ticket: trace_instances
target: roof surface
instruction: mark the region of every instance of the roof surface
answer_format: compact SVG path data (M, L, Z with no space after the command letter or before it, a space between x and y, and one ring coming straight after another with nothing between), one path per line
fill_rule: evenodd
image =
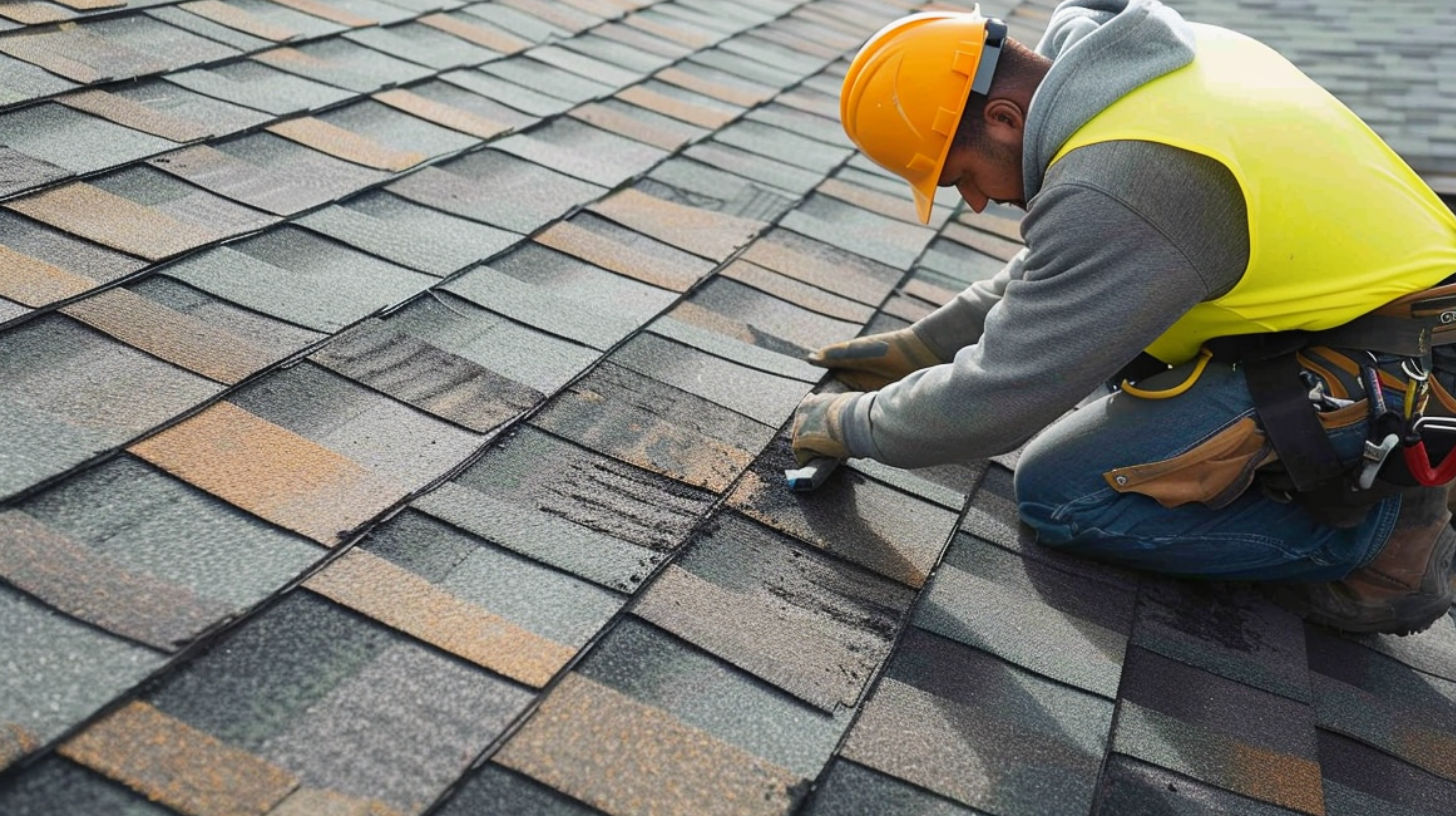
M930 228L917 224L903 185L853 153L837 125L837 94L848 57L872 31L911 8L894 0L195 0L0 1L0 626L0 814L336 815L637 814L1449 814L1456 810L1456 620L1415 638L1345 638L1305 626L1242 585L1201 585L1136 575L1040 549L1017 522L1010 480L1016 457L911 472L855 461L807 498L783 490L787 422L802 395L830 385L800 357L825 342L908 325L1019 249L1018 212L936 209ZM1372 32L1307 4L1248 0L1233 21L1259 33L1305 11L1337 55ZM1416 66L1451 16L1402 5L1380 36L1424 35L1392 53ZM1051 10L1040 0L983 3L1033 42ZM1421 168L1450 173L1449 143L1432 134ZM1451 99L1434 55L1425 75L1400 78ZM1447 129L1450 117L1415 105L1402 115ZM1195 17L1231 4L1187 1Z

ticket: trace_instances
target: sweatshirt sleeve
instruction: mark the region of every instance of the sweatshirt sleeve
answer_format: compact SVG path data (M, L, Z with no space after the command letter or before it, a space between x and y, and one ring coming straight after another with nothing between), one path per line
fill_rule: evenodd
M1020 277L1029 251L1023 248L991 279L976 282L950 301L914 324L912 328L940 359L949 360L962 348L978 341L983 332L987 313L999 302L1010 280Z
M924 338L939 345L971 335L980 303L989 302L978 341L955 350L953 362L918 371L882 390L860 396L842 416L849 452L899 466L915 467L987 457L1011 450L1074 406L1138 354L1195 304L1226 291L1242 273L1247 257L1247 234L1238 187L1226 188L1232 177L1208 187L1194 173L1182 190L1153 178L1155 189L1169 190L1197 212L1170 225L1168 212L1181 204L1092 183L1075 173L1051 175L1022 224L1029 251L979 292L975 287L924 320L932 325ZM1243 242L1241 252L1206 252L1209 207L1229 211L1226 228L1236 234L1224 244ZM943 327L955 322L959 335Z

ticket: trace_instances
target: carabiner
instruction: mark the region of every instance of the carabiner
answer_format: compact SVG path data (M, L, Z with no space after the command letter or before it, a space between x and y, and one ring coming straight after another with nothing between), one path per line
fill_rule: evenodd
M1440 464L1433 466L1430 460L1420 433L1425 427L1444 432L1456 432L1456 419L1440 417L1423 417L1412 423L1412 431L1415 442L1406 446L1403 453L1406 464L1413 478L1424 486L1437 486L1446 484L1456 479L1456 451L1447 454Z

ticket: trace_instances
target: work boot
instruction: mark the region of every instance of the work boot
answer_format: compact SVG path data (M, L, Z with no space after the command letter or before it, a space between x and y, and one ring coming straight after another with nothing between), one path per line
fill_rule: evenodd
M1456 592L1453 558L1456 554L1456 531L1450 524L1451 515L1445 506L1446 495L1443 489L1406 491L1396 527L1376 558L1338 582L1284 585L1275 590L1275 601L1314 623L1349 632L1406 635L1424 631L1451 608Z

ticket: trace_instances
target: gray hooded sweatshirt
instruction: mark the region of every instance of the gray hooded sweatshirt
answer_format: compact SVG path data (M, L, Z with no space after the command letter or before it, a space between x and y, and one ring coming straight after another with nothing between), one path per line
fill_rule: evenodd
M908 468L982 458L1011 450L1062 415L1128 363L1194 305L1228 292L1248 265L1249 239L1244 199L1232 174L1216 161L1170 146L1138 141L1115 141L1073 149L1049 170L1050 158L1083 124L1129 91L1194 59L1194 37L1187 22L1156 0L1067 0L1058 8L1037 51L1055 61L1029 106L1024 139L1023 175L1028 206L1021 228L1026 247L995 278L974 285L912 327L946 364L918 371L882 390L858 397L841 416L849 453Z

